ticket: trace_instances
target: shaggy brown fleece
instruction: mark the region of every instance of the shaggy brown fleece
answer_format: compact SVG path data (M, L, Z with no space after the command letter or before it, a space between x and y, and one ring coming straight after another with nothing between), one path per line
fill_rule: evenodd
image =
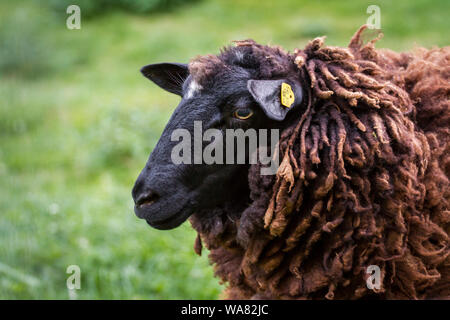
M228 284L227 297L241 299L256 298L279 299L349 299L366 298L401 299L444 298L450 296L450 280L449 235L450 113L449 104L450 48L420 49L413 53L397 53L373 48L376 39L362 45L361 36L364 26L353 36L348 48L324 46L324 38L315 38L303 49L288 54L279 48L260 45L250 40L237 42L237 47L251 52L253 57L260 60L261 78L290 74L294 65L305 87L307 103L298 120L282 131L280 145L281 164L276 176L260 176L258 164L251 167L248 177L252 202L246 210L237 212L230 204L205 216L193 215L190 221L199 234L195 247L199 254L203 242L210 251L210 259L215 267L215 274ZM191 74L203 82L218 64L226 64L228 47L218 56L201 57L191 62ZM382 286L380 290L369 290L366 285L366 270L369 265L378 265L381 269Z

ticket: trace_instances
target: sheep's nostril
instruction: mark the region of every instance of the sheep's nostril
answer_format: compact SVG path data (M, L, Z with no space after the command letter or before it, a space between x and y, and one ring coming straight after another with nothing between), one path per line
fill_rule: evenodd
M152 191L150 191L146 193L140 195L136 201L136 206L140 207L145 205L146 206L152 205L155 202L159 199L159 195L156 193Z

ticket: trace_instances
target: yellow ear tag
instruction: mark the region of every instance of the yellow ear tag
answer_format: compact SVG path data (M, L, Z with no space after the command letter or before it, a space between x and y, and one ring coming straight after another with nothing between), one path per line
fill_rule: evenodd
M286 83L282 83L281 88L281 104L289 109L291 106L294 102L295 98L294 94L290 85Z

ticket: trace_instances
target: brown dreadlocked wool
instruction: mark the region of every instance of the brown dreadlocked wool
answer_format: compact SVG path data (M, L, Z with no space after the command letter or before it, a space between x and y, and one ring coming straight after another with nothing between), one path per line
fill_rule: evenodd
M193 215L190 221L199 234L195 246L197 253L201 252L202 242L210 251L210 259L215 268L215 274L229 285L225 297L237 299L346 299L369 298L398 299L448 298L450 294L450 278L449 237L450 111L449 104L450 48L418 49L412 53L399 53L374 48L375 39L363 45L361 38L365 25L353 36L348 48L324 46L324 38L315 38L303 49L288 53L277 47L263 46L249 40L238 42L236 47L226 49L218 56L201 57L191 62L190 72L202 82L227 59L227 52L241 48L260 61L261 78L297 72L305 88L305 108L296 121L282 131L280 142L281 163L276 176L263 176L259 174L260 165L251 165L248 177L251 203L244 211L236 211L231 203L205 216ZM367 268L376 264L381 270L381 288L373 290L366 288Z

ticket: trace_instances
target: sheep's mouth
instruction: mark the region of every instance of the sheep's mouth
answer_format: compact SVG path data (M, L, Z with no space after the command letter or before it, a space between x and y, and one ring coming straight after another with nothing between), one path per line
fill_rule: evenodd
M192 211L190 210L181 210L181 212L177 212L177 213L165 218L156 220L149 218L145 219L148 224L152 227L161 230L168 230L173 229L177 227L187 220L192 213Z
M187 220L194 210L190 204L189 197L180 191L175 197L165 196L162 197L157 195L150 196L137 202L134 207L134 210L137 217L146 221L153 228L161 230L169 230L177 227Z

